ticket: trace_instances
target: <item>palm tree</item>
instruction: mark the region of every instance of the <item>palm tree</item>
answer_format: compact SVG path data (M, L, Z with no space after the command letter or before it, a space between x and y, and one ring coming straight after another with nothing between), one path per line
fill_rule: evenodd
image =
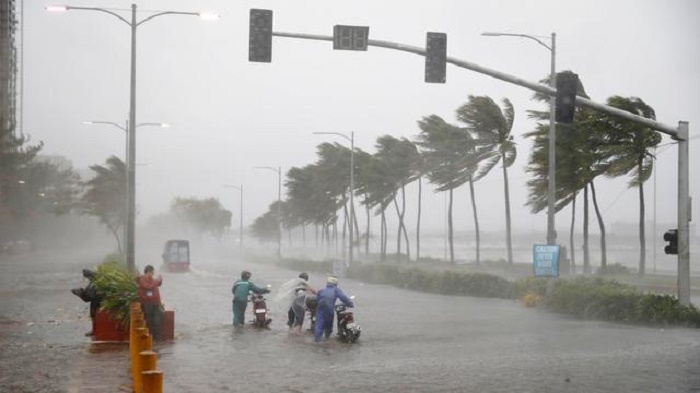
M654 158L652 151L662 140L661 134L645 126L602 113L598 115L597 124L607 131L607 141L603 153L607 158L609 165L605 175L613 178L625 175L630 175L631 179L628 185L632 188L638 188L639 200L639 232L640 248L639 275L645 275L645 208L643 184L649 179L653 171ZM655 119L655 110L638 97L628 97L614 96L607 99L608 105L618 108L649 119Z
M376 214L381 216L380 229L380 261L386 260L386 251L387 233L385 215L385 211L388 206L394 199L396 193L396 189L391 177L391 169L388 162L379 158L375 155L371 155L367 154L362 160L362 164L359 168L359 180L356 184L357 192L365 196L361 203L368 209L376 208Z
M124 226L126 205L126 168L125 163L115 156L110 156L106 161L106 166L96 165L88 167L97 174L90 180L83 184L88 188L82 198L83 205L82 214L97 216L102 224L108 228L115 238L119 253L122 253L120 230Z
M419 262L420 260L420 236L422 208L422 180L423 176L427 173L427 166L425 162L425 159L422 153L418 152L413 163L418 183L418 194L417 209L416 232L416 261Z
M506 223L506 239L508 260L509 264L513 263L509 186L507 170L515 161L517 154L515 143L511 134L514 117L513 106L507 98L503 100L503 110L488 96L475 96L469 95L469 101L457 110L457 118L468 126L468 130L479 142L479 149L483 155L483 161L475 178L479 178L486 175L495 165L501 162L504 182L504 192Z
M394 190L393 195L393 201L399 221L399 227L397 237L397 257L400 261L401 255L401 250L402 234L406 244L406 252L408 260L410 261L410 246L404 219L405 215L405 186L417 178L417 173L414 169L415 163L419 158L420 155L415 144L405 138L398 139L389 135L385 135L378 138L376 143L377 151L375 155L379 160L383 162L385 168L388 169L386 183L393 186ZM401 208L396 197L399 191L401 192Z
M452 216L453 190L458 187L468 182L472 182L473 177L477 168L478 158L475 141L466 129L449 124L437 115L431 115L422 119L418 123L421 133L417 136L418 144L423 150L429 181L437 186L436 191L449 191L448 218L448 239L450 251L450 262L454 263L454 250ZM479 242L477 234L477 264L479 261Z
M604 136L591 120L596 113L588 109L577 108L573 123L569 125L557 124L556 171L555 210L559 211L570 203L575 207L576 196L584 189L584 240L583 244L584 254L584 273L590 273L591 269L588 250L587 213L588 206L587 189L591 188L593 201L601 234L601 264L605 267L606 259L605 228L602 216L599 210L593 182L596 177L604 173L607 165L600 151ZM534 137L534 144L528 163L527 172L533 176L527 183L530 193L527 204L535 214L547 208L548 176L548 126L549 112L529 110L529 118L537 119L538 123L535 130L525 134L525 137ZM572 211L569 241L573 268L575 262L574 229L575 210ZM541 102L548 102L549 96L536 93L533 98ZM577 96L587 97L583 86L579 81ZM540 82L548 84L550 79L546 78Z

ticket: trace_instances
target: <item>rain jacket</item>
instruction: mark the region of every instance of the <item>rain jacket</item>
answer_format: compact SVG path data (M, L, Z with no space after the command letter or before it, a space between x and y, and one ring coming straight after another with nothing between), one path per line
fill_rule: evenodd
M236 302L247 302L247 297L250 291L258 294L262 294L269 293L269 290L266 288L261 288L249 281L240 279L235 282L232 288L232 292L234 296L233 301Z
M138 291L140 299L142 304L157 305L161 305L161 300L159 292L159 288L162 284L162 277L155 278L144 274L138 277Z
M339 300L348 307L353 307L353 302L336 286L332 284L328 284L325 288L321 289L317 294L316 324L314 334L316 342L320 341L322 335L327 338L332 333L336 300Z

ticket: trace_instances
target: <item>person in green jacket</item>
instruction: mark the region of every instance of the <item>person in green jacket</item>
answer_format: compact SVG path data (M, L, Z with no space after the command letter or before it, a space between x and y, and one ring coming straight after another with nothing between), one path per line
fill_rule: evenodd
M271 292L266 288L261 288L249 281L251 273L247 271L243 271L241 274L241 279L236 281L233 285L232 289L233 297L232 305L233 317L233 327L242 326L244 323L244 314L247 307L249 291L259 294L265 294Z

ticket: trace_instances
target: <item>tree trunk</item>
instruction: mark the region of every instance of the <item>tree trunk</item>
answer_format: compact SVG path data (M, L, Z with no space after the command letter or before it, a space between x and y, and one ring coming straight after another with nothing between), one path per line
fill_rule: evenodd
M511 215L510 208L509 189L509 185L507 171L505 164L506 159L505 154L502 154L502 161L504 184L505 209L506 221L506 234L507 250L508 262L511 266L513 263L512 237L511 226Z
M473 182L470 178L469 187L471 199L471 203L473 211L475 227L476 249L476 265L480 265L480 234L478 217L478 213L476 208L474 188Z
M410 253L410 245L407 233L405 222L405 207L406 203L405 192L405 188L403 185L401 188L402 200L402 204L399 219L400 226L399 227L399 236L403 232L404 239L406 243L406 248L407 262L411 262Z
M334 258L338 258L338 238L339 238L338 234L337 221L337 216L336 219L333 223L333 252Z
M601 212L597 203L597 199L594 184L592 180L590 183L593 203L595 211L599 225L600 235L601 259L601 268L605 269L607 267L606 236L606 231Z
M118 231L119 228L112 228L114 227L107 225L108 229L111 231L114 236L116 240L119 254L122 255L124 254L122 248L121 241L119 236Z
M416 236L416 261L419 262L420 258L420 235L421 213L422 187L422 177L418 177L418 206L417 213Z
M401 219L401 215L399 210L398 203L395 196L393 200L397 215L399 219L397 235L397 249L396 254L397 258L397 262L401 263L401 244L402 234Z
M386 258L386 249L387 241L386 243L387 234L386 219L385 214L385 210L383 209L381 213L381 221L380 228L381 226L380 256L380 260L385 262Z
M572 209L570 230L570 234L569 239L570 245L571 261L570 270L571 274L576 274L576 262L575 264L576 259L575 257L576 253L574 232L575 226L576 208L576 204L577 194L575 194L572 200Z
M639 188L639 211L640 215L639 222L640 255L639 266L639 275L645 275L645 261L646 253L645 230L645 207L643 186L643 182L640 181ZM641 157L638 162L638 173L641 174L642 172L643 159Z
M343 216L344 220L342 229L341 256L342 260L345 261L347 260L347 252L349 252L349 248L346 249L345 244L346 246L346 230L349 230L349 225L351 225L348 212L347 203L343 205ZM349 246L352 247L352 245Z
M350 246L355 247L356 244L357 253L355 253L359 256L361 249L360 244L361 246L361 237L359 234L359 228L357 216L354 206L353 205L353 209L351 211L352 215L352 219L351 224L354 225L353 238L353 244Z
M370 217L370 207L366 205L366 214L367 224L365 238L365 255L369 256L369 248L370 228L371 224Z
M583 232L583 238L584 270L584 274L588 274L592 273L590 262L589 245L589 233L588 229L589 221L588 196L588 186L584 186L584 203Z
M452 208L453 200L453 189L450 189L449 192L448 215L448 238L450 254L450 263L455 265L454 255L453 232Z

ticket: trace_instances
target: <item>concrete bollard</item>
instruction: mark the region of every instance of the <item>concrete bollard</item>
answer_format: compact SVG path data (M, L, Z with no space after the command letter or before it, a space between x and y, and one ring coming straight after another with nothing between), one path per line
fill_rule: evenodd
M143 371L143 379L144 393L162 393L163 385L163 371L153 370L151 371Z
M130 306L130 319L129 340L130 358L133 389L134 392L141 392L142 380L140 360L139 354L142 350L140 346L139 334L144 327L145 323L140 303L136 302L132 302Z
M149 332L148 328L137 328L137 336L138 334L137 340L139 344L139 353L146 350L152 350L152 339Z
M142 351L140 354L141 368L142 371L151 371L156 370L157 358L157 353L151 350L146 351Z
M137 327L135 332L136 336L135 343L135 354L132 358L132 376L134 391L140 393L142 388L143 381L142 380L142 367L140 353L144 351L151 350L152 346L150 341L150 337L148 333L148 329L144 327Z

